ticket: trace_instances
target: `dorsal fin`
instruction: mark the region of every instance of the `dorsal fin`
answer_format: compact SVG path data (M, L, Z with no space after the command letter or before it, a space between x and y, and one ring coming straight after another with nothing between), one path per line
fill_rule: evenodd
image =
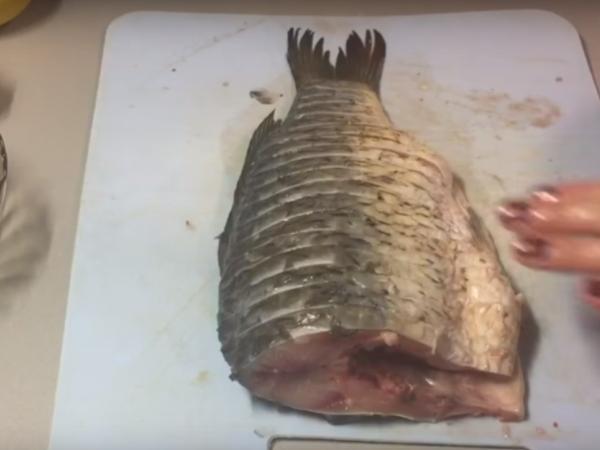
M314 33L310 30L306 29L300 38L300 28L291 28L288 32L288 44L287 59L295 81L298 88L309 81L322 79L355 81L365 83L378 93L386 54L386 44L382 36L377 30L367 31L364 40L355 32L351 33L347 40L345 50L340 48L337 57L335 67L330 63L328 51L323 52L323 37L313 47Z
M268 137L277 130L282 121L274 119L275 110L266 116L256 129L251 137L242 168L234 193L234 205L238 200L244 188L246 178L250 164L254 156L257 151ZM223 232L218 236L219 242L218 256L220 269L222 269L222 263L228 247L229 235L233 220L232 213L235 208L232 207L226 222Z
M242 174L243 174L248 162L265 139L275 131L281 123L281 120L275 120L275 110L274 110L266 116L261 122L253 133L249 145L242 170Z
M234 194L234 200L235 202L241 193L250 164L255 154L262 144L281 124L281 120L274 120L275 110L273 110L270 114L265 117L252 134L241 171Z

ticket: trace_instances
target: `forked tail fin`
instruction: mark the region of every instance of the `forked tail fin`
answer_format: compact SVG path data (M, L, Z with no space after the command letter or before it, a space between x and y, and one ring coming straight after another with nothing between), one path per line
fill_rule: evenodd
M378 94L383 69L386 51L385 40L377 30L367 31L364 40L355 32L351 33L347 40L345 49L339 48L335 66L330 62L329 51L323 51L324 39L320 38L314 46L314 33L310 30L305 30L300 38L300 28L291 28L288 32L288 42L287 59L297 87L300 87L308 82L318 80L341 80L361 82L369 86Z

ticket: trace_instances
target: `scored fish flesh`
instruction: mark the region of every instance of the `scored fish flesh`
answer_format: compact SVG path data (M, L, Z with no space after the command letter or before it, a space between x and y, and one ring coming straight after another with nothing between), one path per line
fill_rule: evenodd
M391 415L417 420L434 420L463 415L493 415L505 420L521 420L524 415L524 383L517 352L522 303L499 262L493 242L467 202L462 185L441 157L406 133L394 129L379 99L379 89L387 44L377 31L367 32L364 40L353 32L333 65L321 39L314 44L312 31L289 30L287 59L296 84L297 95L285 120L275 120L272 112L259 126L252 137L234 195L233 205L219 242L220 292L218 323L222 351L232 370L232 376L257 397L293 408L328 415Z

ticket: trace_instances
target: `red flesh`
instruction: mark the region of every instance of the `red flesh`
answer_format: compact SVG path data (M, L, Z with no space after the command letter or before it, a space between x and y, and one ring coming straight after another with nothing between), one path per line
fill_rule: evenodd
M259 397L294 408L329 415L394 415L416 420L435 420L464 415L492 415L508 421L523 419L523 380L520 368L510 378L477 372L439 369L425 363L425 356L418 357L413 347L409 355L395 333L361 332L347 336L335 336L329 333L320 333L307 336L276 346L262 354L253 365L240 373L240 381Z

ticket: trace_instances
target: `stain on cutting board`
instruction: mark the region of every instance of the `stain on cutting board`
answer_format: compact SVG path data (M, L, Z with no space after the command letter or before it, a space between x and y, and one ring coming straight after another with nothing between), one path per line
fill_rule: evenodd
M550 100L544 97L526 97L520 100L512 98L509 94L492 90L486 91L479 91L475 90L465 96L467 102L463 103L456 103L457 105L468 108L475 113L487 115L490 120L499 122L506 128L524 129L528 127L546 128L557 122L561 116L560 108Z
M561 117L560 107L549 98L533 95L516 98L505 92L490 87L490 89L462 91L457 88L440 84L431 76L431 69L427 64L396 62L394 70L384 75L382 94L383 101L394 110L398 109L391 102L397 102L397 107L406 109L406 102L410 103L410 109L417 115L417 119L422 118L445 127L453 132L460 131L452 118L457 107L486 120L488 126L501 132L510 129L521 130L532 127L537 128L546 128L555 124ZM386 87L392 91L390 98ZM397 124L401 129L403 124Z
M206 370L202 370L197 373L192 382L197 385L201 385L205 384L209 381L210 377L210 372Z

